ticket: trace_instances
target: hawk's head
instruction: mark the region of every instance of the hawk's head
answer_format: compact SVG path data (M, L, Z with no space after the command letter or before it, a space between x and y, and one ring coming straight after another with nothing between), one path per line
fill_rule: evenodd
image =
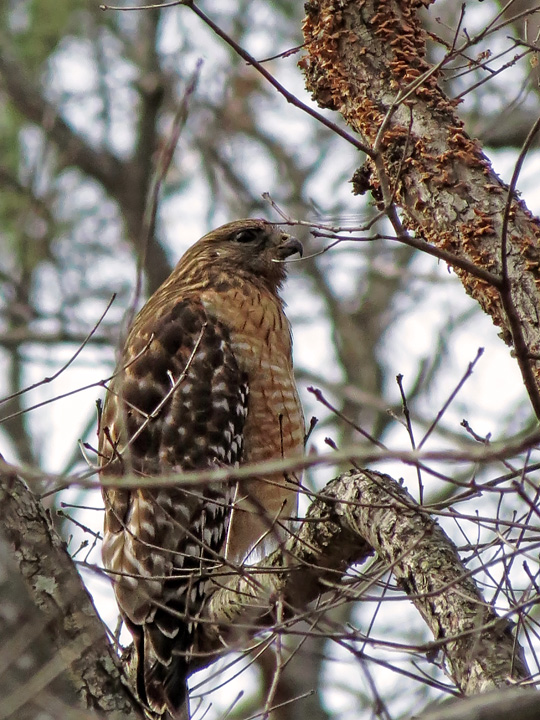
M178 264L175 273L179 272L184 276L194 276L201 273L210 276L225 275L230 278L239 277L264 284L274 291L280 287L286 276L286 265L285 260L295 253L302 255L303 250L301 242L278 227L262 219L243 219L226 224L210 232L188 249Z

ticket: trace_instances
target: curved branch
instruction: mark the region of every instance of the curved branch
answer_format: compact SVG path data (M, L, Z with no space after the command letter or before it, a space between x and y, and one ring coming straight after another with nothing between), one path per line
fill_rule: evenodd
M455 545L435 521L414 500L404 488L387 475L365 470L347 473L330 482L312 504L297 536L290 539L283 550L278 550L251 571L247 568L224 584L213 596L206 610L207 628L199 649L206 654L200 665L205 665L227 645L232 645L238 640L240 627L245 632L248 621L259 628L276 624L270 607L280 599L290 617L302 612L309 603L331 588L339 588L340 577L350 565L364 560L375 551L385 563L424 619L436 640L423 648L426 653L442 652L449 675L464 694L478 693L527 679L529 674L508 618L498 616L482 596L471 575L462 564Z

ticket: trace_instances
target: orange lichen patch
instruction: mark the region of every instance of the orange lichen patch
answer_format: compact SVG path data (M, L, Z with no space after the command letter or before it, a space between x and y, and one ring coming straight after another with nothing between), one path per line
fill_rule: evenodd
M488 193L497 194L501 194L504 190L504 189L501 184L487 183L483 185L484 191L485 189Z
M401 35L402 42L397 44L403 48L409 47L416 61L423 59L425 52L425 33L419 23L416 14L412 9L405 4L402 5L400 14L395 13L390 3L377 3L377 11L366 21L374 30L374 34L389 42L397 41Z
M385 116L377 106L368 98L364 98L362 103L345 108L343 114L352 127L361 133L363 137L373 142L383 121Z
M501 269L501 239L507 189L494 173L478 142L468 136L454 109L458 101L447 97L438 85L439 70L430 66L425 59L425 35L416 14L418 8L431 5L431 0L317 0L306 5L307 16L304 25L308 56L301 61L308 88L321 106L339 110L348 124L373 144L383 123L386 131L377 144L394 201L402 207L404 224L432 244L499 276ZM507 254L512 300L523 315L522 322L527 329L530 346L540 348L538 321L540 314L540 225L516 197L508 219ZM497 289L463 269L454 268L467 290L502 329L505 342L511 342L510 324ZM377 204L381 201L381 185L373 163L369 161L353 179L356 192L371 191ZM404 103L396 104L400 97L405 97Z
M493 243L490 244L494 250L500 243L500 239L496 236L493 219L481 212L474 209L478 216L476 219L459 225L459 234L466 249L469 250L475 246L477 239L489 235L493 235ZM484 246L487 244L483 242L482 245Z
M516 235L514 234L510 235L510 241L515 247L519 248L520 255L531 262L540 261L539 233L538 231L532 235L525 233L522 235Z
M492 216L489 215L477 208L472 209L477 217L476 221L469 224L471 226L471 230L475 237L479 237L485 235L495 234L495 225Z
M397 153L401 156L398 149L400 146L404 146L409 135L408 128L397 124L390 125L383 135L380 149L392 148L392 155L396 156Z
M534 276L534 281L537 286L540 285L540 262L536 261L525 261L525 267L527 271L532 273L535 277Z
M461 126L453 132L454 128L451 128L447 140L449 148L453 151L453 155L456 159L461 161L469 167L473 167L478 164L483 168L487 167L491 170L490 164L483 152L478 141L470 138L465 132Z
M309 56L299 62L305 74L307 86L321 106L340 111L348 123L366 139L373 141L385 115L385 108L366 99L385 96L390 88L395 93L405 90L425 74L425 79L414 91L408 101L411 105L418 99L423 99L440 113L452 107L436 85L436 73L428 73L429 66L425 61L425 35L415 15L414 4L402 3L397 13L392 3L342 2L339 9L332 3L312 3L306 6L307 16L303 24ZM406 130L401 130L385 137L383 149L390 147L392 140L401 145L401 136ZM369 29L370 33L382 39L377 49L367 42L367 35L362 31ZM374 62L380 65L381 70L379 78L373 78L372 67ZM373 58L381 51L383 56ZM363 58L370 60L364 66Z
M458 257L466 259L478 267L499 274L500 262L498 251L500 240L496 232L495 224L492 218L478 211L474 219L470 219L466 222L458 222L449 229L443 229L440 225L434 226L428 215L425 222L418 222L408 216L407 226L422 236L432 245L454 254ZM456 268L456 273L464 280L470 274ZM421 207L428 203L422 198L417 198L416 203ZM486 242L486 236L492 236L492 241Z
M509 244L513 247L519 248L519 255L523 258L525 270L532 275L535 286L540 289L540 255L538 243L538 237L531 237L526 235L520 236L512 234L509 238Z
M433 245L449 252L456 254L456 252L459 248L459 243L454 232L450 231L437 232L435 238L432 233L429 237L424 233L428 241Z
M492 286L477 278L473 278L468 280L465 286L470 295L477 300L485 312L491 316L495 325L504 328L505 324L505 316L502 310L500 296L498 290ZM501 335L507 344L511 344L512 340L510 332L504 330Z
M434 246L455 254L459 257L464 257L464 244L468 244L470 253L465 253L465 257L484 269L493 269L493 258L484 256L483 252L478 250L471 244L474 237L476 226L474 222L466 225L457 226L454 230L441 231L438 227L435 232L428 223L422 226L414 222L409 215L403 223L407 228L422 236ZM494 324L504 328L506 323L498 289L486 281L478 278L465 270L459 267L449 265L460 279L467 293L479 302L484 311L492 317ZM511 336L507 329L500 334L506 342L511 344ZM463 238L464 234L468 236L468 243L464 243Z

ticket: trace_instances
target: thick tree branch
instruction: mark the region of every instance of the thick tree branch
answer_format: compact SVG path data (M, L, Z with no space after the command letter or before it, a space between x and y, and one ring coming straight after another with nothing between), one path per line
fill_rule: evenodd
M361 191L369 186L385 204L395 201L403 212L407 227L436 247L444 249L499 277L501 281L498 288L456 267L464 286L501 329L506 343L513 343L527 390L536 414L540 417L540 313L537 287L540 280L540 224L512 192L507 232L503 220L509 191L493 171L478 142L468 137L454 109L456 104L443 93L437 83L441 67L433 68L425 61L425 36L417 14L419 8L430 3L419 0L392 0L388 2L344 0L337 9L332 0L315 0L306 5L308 14L304 26L308 55L302 60L308 87L320 106L338 110L350 126L376 151L368 162L369 176L364 173Z
M436 710L419 716L417 720L507 720L512 717L521 720L538 720L538 705L539 699L536 691L517 688L505 689L507 688L463 700L458 700L445 704Z
M105 631L63 542L55 531L42 507L16 474L3 473L0 477L0 513L5 538L11 546L20 575L15 581L20 583L21 575L35 608L35 613L29 611L26 602L24 616L29 622L21 626L16 640L27 647L30 642L38 660L48 659L45 665L33 668L32 681L40 674L41 679L36 690L38 698L42 692L48 692L57 701L78 697L79 707L101 712L105 717L135 720L142 717L137 710L138 705L124 685L121 665L108 640ZM24 688L18 693L12 685L14 714L0 717L25 717L19 703L36 699L24 695ZM55 685L48 684L62 678L60 699ZM2 658L2 666L15 659Z
M409 596L433 634L435 641L422 648L427 653L441 653L450 676L464 694L473 694L527 679L529 674L511 629L511 620L499 617L481 595L471 575L462 564L454 544L434 520L420 508L406 490L386 475L367 470L345 474L330 482L312 504L296 538L290 538L283 551L277 551L250 572L239 573L214 594L207 609L208 628L199 650L206 653L238 640L238 626L245 627L250 622L261 627L276 624L271 607L279 600L290 617L303 612L307 604L330 589L340 591L340 577L351 564L364 560L375 550L391 571L399 584ZM200 665L209 663L206 657Z
M66 676L64 663L59 669L51 667L58 658L53 658L49 639L46 634L46 623L44 617L35 604L15 564L11 558L12 551L4 536L0 533L0 635L2 642L0 649L0 696L2 700L0 711L0 719L13 718L20 720L34 720L40 710L44 713L44 720L53 720L53 716L44 712L44 705L48 705L48 696L53 695L66 706L74 702L76 695ZM45 683L39 681L36 686L36 681L46 663L49 669Z

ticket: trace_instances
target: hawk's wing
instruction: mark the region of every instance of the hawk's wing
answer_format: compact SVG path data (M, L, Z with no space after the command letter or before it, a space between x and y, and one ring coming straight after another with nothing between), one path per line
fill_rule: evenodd
M244 425L247 412L247 382L231 349L226 326L208 316L200 301L186 299L164 308L151 300L137 318L130 333L118 372L110 384L100 427L100 458L103 476L132 474L134 478L180 474L184 471L238 464L242 458ZM104 490L106 513L103 549L104 564L111 574L119 606L138 646L139 658L144 657L144 684L139 666L139 691L157 708L166 698L177 707L183 693L187 666L185 651L193 643L193 621L200 611L204 592L204 580L217 565L226 536L230 507L231 486L194 486Z

